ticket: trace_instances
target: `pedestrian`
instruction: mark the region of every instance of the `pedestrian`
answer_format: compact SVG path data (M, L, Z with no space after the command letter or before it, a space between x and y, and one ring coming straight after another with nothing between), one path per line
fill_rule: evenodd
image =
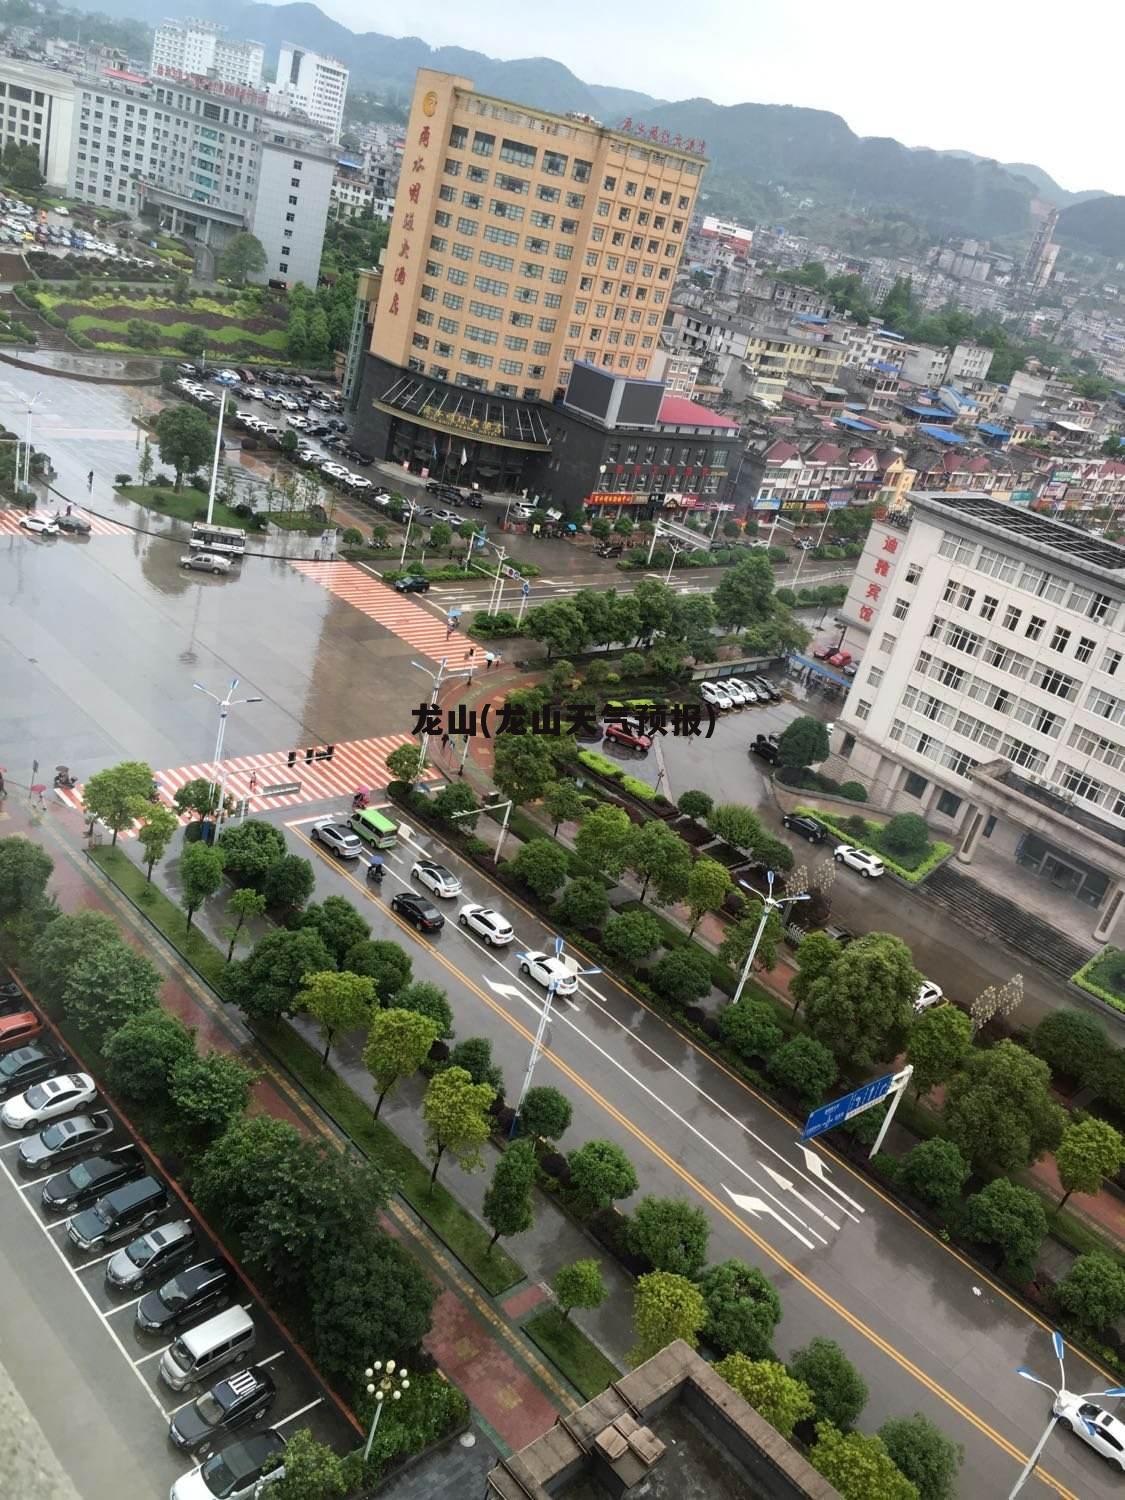
M468 662L471 662L475 655L475 647L471 647L466 651L464 659Z
M87 479L87 484L88 490L92 490L92 486L94 479L94 472L92 469L88 472Z
M256 771L252 771L249 778L248 789L250 795L256 795L258 783L257 778Z
M485 652L485 658L486 670L491 670L492 667L496 658L492 652Z
M72 513L72 505L68 502L65 513L69 517Z
M448 752L450 741L450 736L447 732L443 732L440 743L443 751Z

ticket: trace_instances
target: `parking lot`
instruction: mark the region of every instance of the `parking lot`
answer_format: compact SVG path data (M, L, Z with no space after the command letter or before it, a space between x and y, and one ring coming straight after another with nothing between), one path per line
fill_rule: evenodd
M87 1257L76 1251L66 1233L71 1216L50 1214L41 1204L42 1184L53 1172L27 1176L19 1165L20 1136L0 1123L0 1205L0 1252L14 1297L5 1299L5 1331L0 1334L0 1356L85 1500L120 1500L120 1496L165 1495L174 1480L193 1466L192 1456L176 1451L167 1436L172 1415L226 1375L253 1364L264 1365L277 1386L276 1401L258 1426L272 1426L284 1437L303 1425L342 1452L353 1444L357 1435L248 1285L238 1277L235 1299L250 1315L255 1326L255 1348L232 1365L177 1393L159 1375L160 1359L170 1340L149 1338L136 1327L136 1309L143 1295L117 1294L106 1285L106 1263L141 1230ZM191 1218L197 1246L180 1268L223 1253L172 1183L168 1183L170 1204L157 1223ZM94 1148L98 1152L128 1143L131 1137L116 1114L114 1135ZM249 1427L216 1444L244 1436ZM151 1174L163 1177L149 1158ZM76 1066L64 1058L63 1072ZM75 1157L54 1170L74 1165Z

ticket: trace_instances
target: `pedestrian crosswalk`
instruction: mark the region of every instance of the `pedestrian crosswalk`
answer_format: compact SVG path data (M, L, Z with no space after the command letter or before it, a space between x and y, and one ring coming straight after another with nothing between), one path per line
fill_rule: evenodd
M102 536L119 536L128 534L128 528L120 524L76 507L76 513L81 515L89 524L92 534ZM27 513L21 510L4 509L0 511L0 534L9 534L30 535L34 534L19 525L20 518ZM46 516L58 513L50 510L44 510L36 513Z
M177 789L198 778L216 782L226 775L226 792L238 802L246 798L250 815L338 798L350 799L357 789L381 789L391 777L386 766L387 757L401 745L418 743L406 735L394 735L337 743L331 761L317 760L307 764L300 749L296 765L288 766L287 751L266 752L224 760L221 767L212 762L196 763L154 773L164 802L170 804ZM71 808L83 812L82 785L55 793ZM269 787L296 784L299 790L278 795L267 795ZM424 779L431 779L438 774L429 767ZM121 837L135 837L135 830L128 830Z
M445 622L431 614L408 596L401 595L351 563L341 562L294 561L291 565L299 572L372 618L432 660L439 661L449 654L450 633Z

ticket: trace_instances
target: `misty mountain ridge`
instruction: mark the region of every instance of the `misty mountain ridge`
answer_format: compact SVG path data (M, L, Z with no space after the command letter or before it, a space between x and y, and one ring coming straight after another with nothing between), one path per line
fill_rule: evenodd
M460 46L433 47L420 38L354 33L309 2L272 6L248 0L192 0L191 14L223 25L231 36L260 41L271 62L285 41L346 60L353 88L407 101L419 66L468 76L480 91L558 112L581 111L614 126L628 116L705 142L712 165L704 186L710 208L721 212L746 213L795 226L793 200L811 199L818 209L914 219L932 235L961 234L984 238L1030 234L1033 200L1045 199L1069 210L1100 199L1096 193L1070 194L1038 166L1008 165L970 153L906 147L891 137L858 137L838 114L804 107L747 103L725 106L704 98L664 101L635 90L587 83L551 58L496 59ZM158 24L168 15L167 0L99 0L76 8ZM1116 221L1095 216L1097 240Z

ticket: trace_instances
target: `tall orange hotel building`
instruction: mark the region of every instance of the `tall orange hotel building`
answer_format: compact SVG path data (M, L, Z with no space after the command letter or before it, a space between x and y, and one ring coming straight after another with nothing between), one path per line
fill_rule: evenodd
M577 434L570 463L557 452L572 436L554 426L574 370L586 373L586 409L594 409L598 425L652 413L654 358L705 165L702 155L647 129L643 138L580 116L558 115L477 93L467 78L419 69L406 135L405 151L358 405L356 442L379 456L489 490L532 491L573 503L581 451L592 447ZM716 439L734 425L680 399ZM612 379L589 378L591 366Z

